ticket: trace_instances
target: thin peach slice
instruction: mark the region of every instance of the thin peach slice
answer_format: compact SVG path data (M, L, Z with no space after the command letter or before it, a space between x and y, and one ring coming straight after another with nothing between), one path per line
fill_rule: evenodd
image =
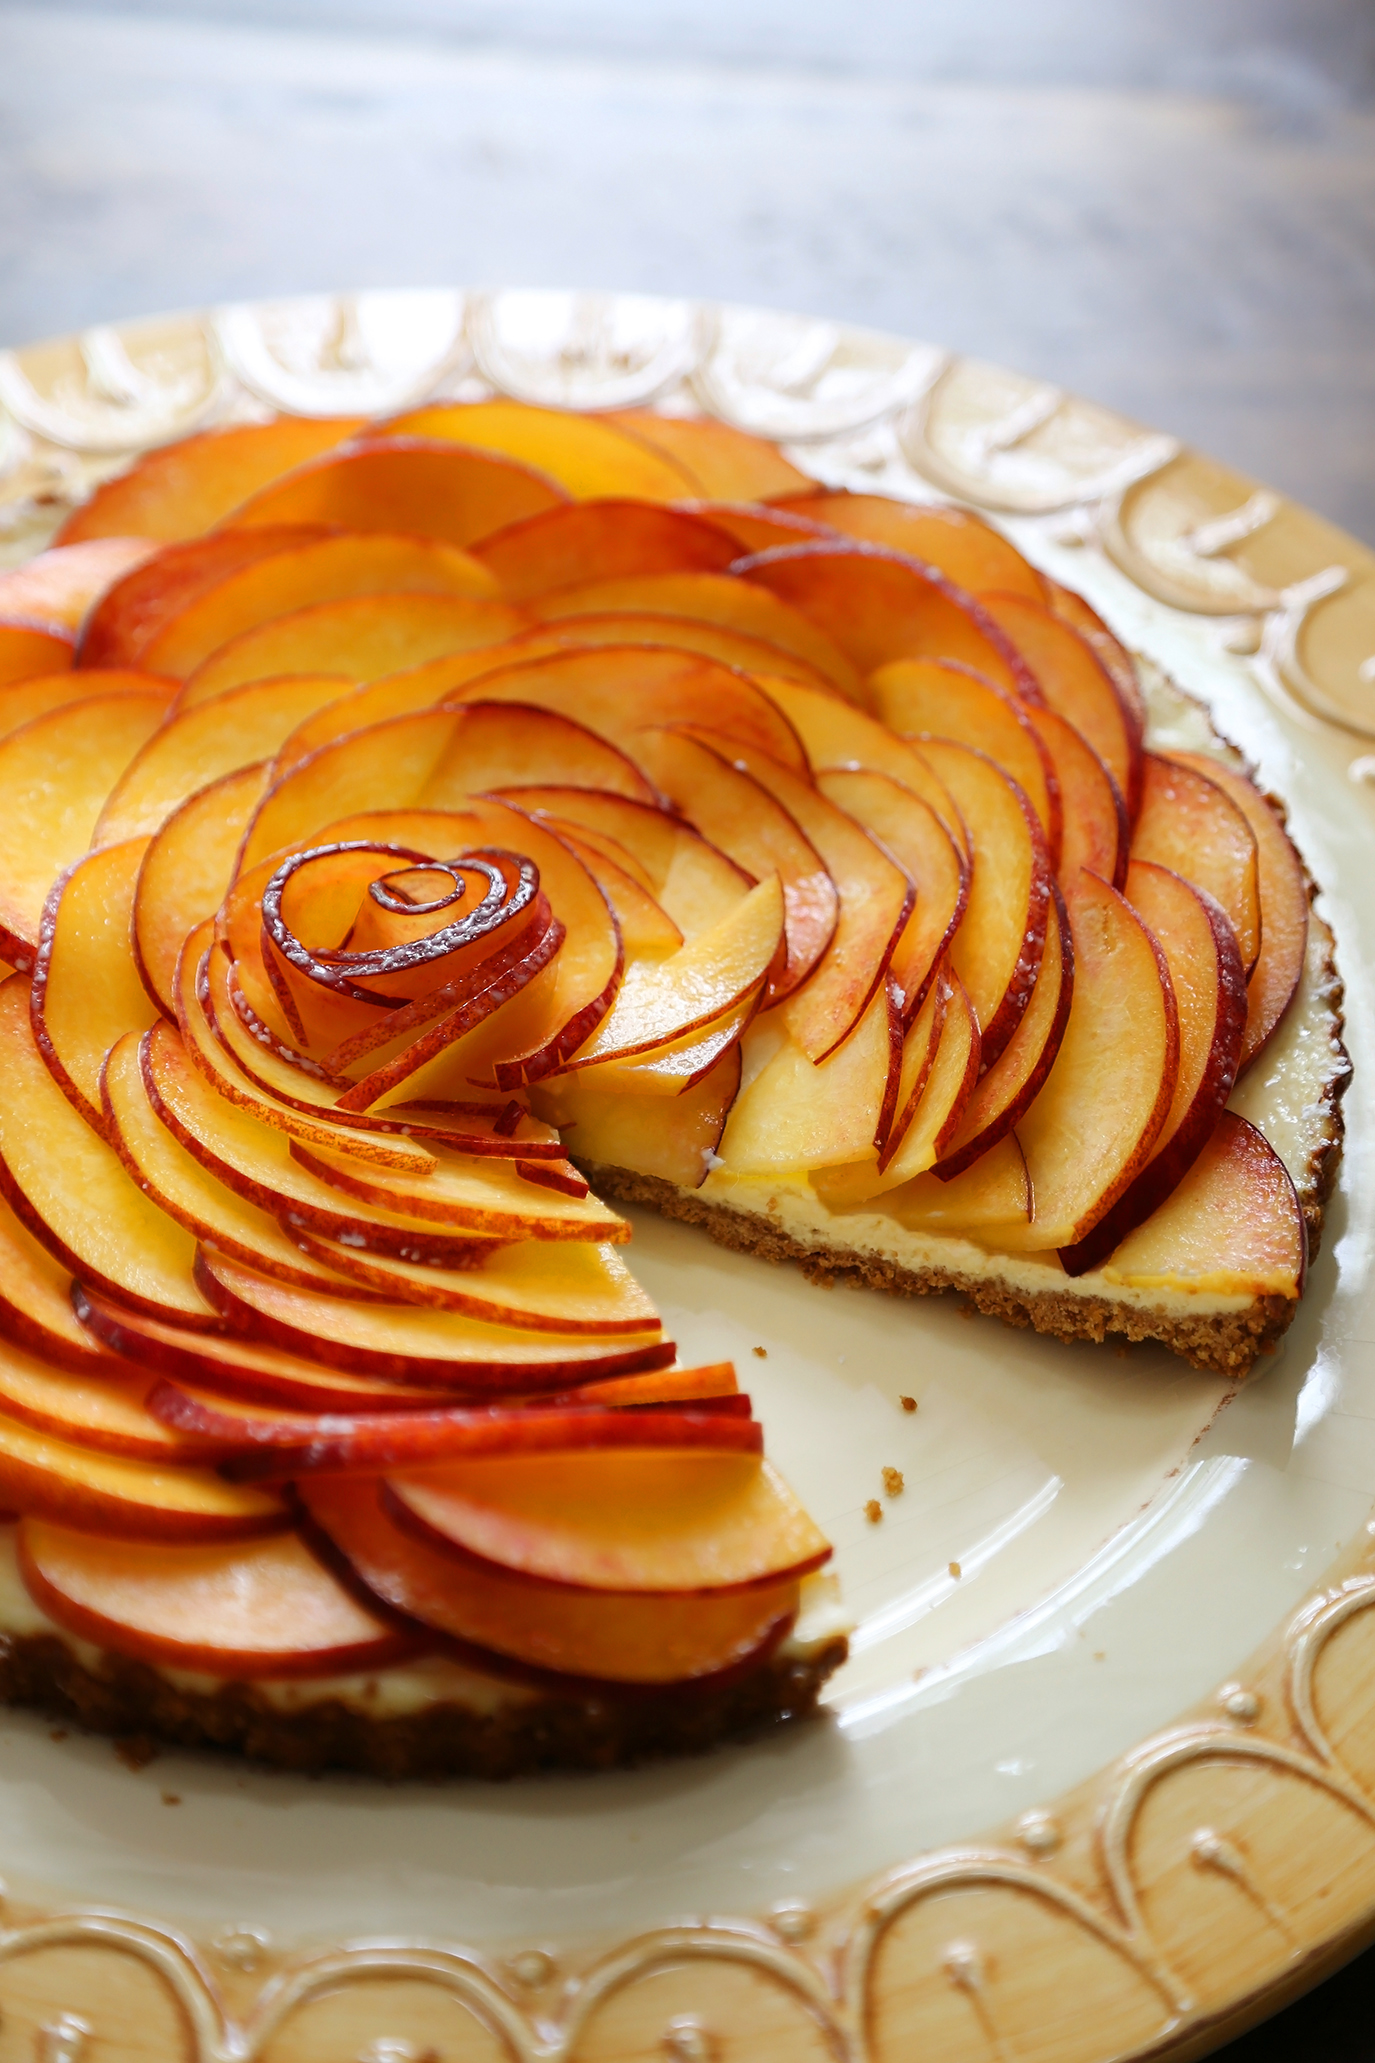
M819 491L814 488L785 498L783 507L852 538L889 547L934 569L966 593L976 595L985 589L1020 593L1039 604L1047 598L1043 578L991 524L970 510L942 504L913 505L884 496L844 491Z
M217 1321L193 1281L194 1241L141 1192L112 1149L85 1121L52 1078L37 1049L29 1021L27 983L16 975L0 986L0 1184L22 1223L66 1268L120 1300L190 1327L209 1327Z
M616 917L628 963L663 961L684 947L684 935L643 882L629 854L624 854L624 864L612 841L584 835L578 826L550 816L545 821L581 862L602 890ZM521 792L518 788L505 792L518 807Z
M188 933L217 910L230 886L243 837L268 784L267 766L247 767L215 781L180 805L148 844L138 879L133 910L133 944L141 978L150 997L168 1018L176 1018L175 981L182 946Z
M137 671L113 669L90 672L77 668L53 674L45 674L0 686L0 738L5 738L36 718L96 695L120 694L157 695L169 701L177 685Z
M45 909L30 998L31 1021L35 1042L56 1081L89 1125L104 1128L99 1075L109 1048L124 1032L142 1032L154 1015L130 947L131 913L146 841L136 840L86 856L55 883Z
M782 885L775 874L752 889L718 924L664 959L630 961L611 1007L590 1039L564 1065L570 1070L666 1048L739 1006L762 985L783 944L784 904Z
M1051 871L1039 821L1019 785L979 750L945 739L923 739L920 753L955 799L972 841L972 872L968 902L951 947L952 963L973 1005L980 1024L983 1066L991 1066L1012 1036L1029 1001L1043 953L1050 898Z
M630 1227L594 1198L560 1196L543 1189L534 1197L507 1161L445 1155L428 1175L409 1175L399 1170L373 1167L351 1157L293 1140L291 1156L330 1187L382 1209L497 1239L569 1240L624 1243Z
M150 558L115 582L97 602L80 631L79 662L82 668L138 665L145 648L175 616L236 569L331 534L324 526L308 525L210 534L159 547Z
M588 1087L601 1091L623 1091L627 1094L678 1097L695 1087L739 1040L758 1011L765 993L762 981L723 1014L667 1045L656 1048L639 1057L606 1060L584 1070L582 1076Z
M510 640L506 649L510 663L543 653L585 646L626 646L694 651L753 676L776 675L834 694L834 689L818 669L799 656L758 636L698 618L646 611L610 610L562 617Z
M196 538L267 483L356 434L363 426L363 418L279 418L275 421L201 433L143 455L129 470L102 484L65 524L57 540L64 545L94 537L131 535L169 541Z
M734 1362L726 1361L685 1369L675 1369L592 1382L570 1391L542 1399L545 1403L572 1402L598 1403L617 1406L701 1402L738 1397L739 1387Z
M860 697L859 679L854 665L833 638L798 604L731 576L701 572L636 576L593 581L530 600L529 609L547 624L573 617L619 611L639 615L647 612L673 618L694 617L780 648L802 661L851 700Z
M310 606L371 594L421 592L491 600L499 599L498 582L469 553L431 539L369 532L313 538L236 568L193 597L141 647L141 662L153 671L184 680L223 645L266 622Z
M766 1018L747 1034L742 1056L750 1078L733 1105L716 1160L729 1176L752 1176L832 1167L876 1150L891 1120L903 1047L900 1019L890 987L881 985L851 1035L821 1063L814 1063L799 1043Z
M74 634L64 629L18 618L0 618L0 687L70 670L74 663Z
M230 528L305 522L328 523L351 531L417 534L466 548L487 534L566 500L566 493L546 474L497 455L430 438L393 436L368 440L298 467L242 502L226 518Z
M932 657L959 660L1001 686L1038 700L1035 677L1000 626L981 605L932 569L889 548L856 541L827 539L773 549L736 563L735 574L804 614L844 653L861 677L895 659ZM867 692L850 697L869 707Z
M1034 1206L1031 1224L1007 1245L1035 1249L1068 1247L1084 1237L1122 1195L1147 1160L1171 1107L1179 1063L1178 1013L1165 958L1150 933L1123 898L1099 879L1085 872L1067 900L1074 951L1074 994L1068 1023L1054 1067L1017 1129L1032 1184Z
M492 576L507 599L517 601L597 579L688 571L724 572L740 553L734 539L703 515L687 513L641 500L606 499L576 503L535 516L485 539L475 548L474 557Z
M890 960L889 973L901 991L904 1022L909 1024L923 1004L943 952L947 949L963 917L968 897L969 867L931 807L890 775L862 768L825 770L817 776L818 790L878 840L894 857L916 885L916 902Z
M888 775L912 792L932 810L956 847L967 860L970 854L969 833L950 792L942 785L920 753L880 721L833 694L818 693L775 676L761 679L760 684L790 721L804 745L809 762L814 772L859 768Z
M332 674L307 674L255 682L175 714L151 736L115 783L92 833L93 846L109 845L156 834L183 802L228 775L268 760L303 719L347 692L347 683Z
M85 852L108 792L165 715L164 697L153 694L95 695L38 717L0 742L0 791L6 798L0 822L0 954L25 971L33 967L45 902L53 880ZM53 768L61 768L61 781L54 781Z
M270 855L311 838L324 827L367 810L451 810L490 790L565 779L652 802L654 792L624 752L567 714L504 699L428 710L374 724L322 746L279 778L262 806L244 846L243 871Z
M809 1574L830 1558L830 1546L776 1470L757 1454L703 1451L657 1444L655 1420L639 1420L645 1451L596 1447L562 1459L552 1454L516 1453L475 1462L453 1460L432 1468L388 1470L383 1505L404 1529L418 1531L429 1543L517 1574L574 1589L683 1596L748 1588ZM739 1421L722 1418L717 1433Z
M155 1379L101 1353L92 1341L86 1358L95 1365L85 1373L54 1369L37 1356L7 1341L0 1343L0 1414L76 1447L162 1464L212 1464L218 1458L211 1440L179 1432L157 1419L148 1411L145 1401Z
M1063 896L1056 886L1047 913L1046 941L1032 996L1010 1040L992 1066L983 1073L964 1108L959 1128L943 1149L935 1171L945 1181L959 1176L1013 1129L1041 1089L1060 1050L1072 1001L1074 980L1072 940Z
M823 1201L833 1210L858 1203L879 1192L893 1190L932 1168L955 1134L978 1075L979 1037L973 1010L957 978L951 977L934 1049L927 1048L927 1032L923 1022L929 1010L939 1011L939 991L935 987L907 1036L904 1074L913 1074L912 1085L902 1101L878 1160L816 1174L812 1181Z
M721 731L740 743L763 751L800 772L806 772L806 755L790 723L756 684L728 667L697 654L672 649L612 648L561 651L521 665L505 665L445 697L448 704L497 701L527 703L562 713L633 754L632 738L647 725L698 725Z
M789 1033L810 1059L819 1064L845 1040L876 994L916 901L913 883L895 858L851 818L802 777L768 757L707 733L699 740L725 756L729 755L790 814L820 857L834 885L839 907L835 933L807 983L784 1005Z
M1063 831L1062 792L1052 759L1031 719L1027 705L955 661L899 660L877 669L868 684L880 716L893 730L906 735L925 733L955 740L984 752L1020 785L1039 818L1053 870L1059 864Z
M140 1539L152 1541L237 1540L283 1530L289 1520L277 1497L251 1486L231 1485L209 1470L105 1452L65 1440L0 1414L0 1492L5 1508L54 1520L106 1539Z
M341 1276L321 1257L309 1257L272 1217L233 1192L198 1164L159 1120L149 1104L141 1070L138 1035L132 1033L119 1041L109 1055L101 1085L109 1139L133 1180L155 1205L198 1240L267 1275L319 1293L379 1300L387 1294L361 1286L355 1276Z
M753 885L752 876L673 812L622 797L580 788L546 785L507 790L500 798L547 821L563 836L572 835L591 844L640 877L685 940L694 939L731 911Z
M1130 830L1123 794L1102 760L1074 726L1054 709L1027 707L1026 713L1052 763L1061 792L1063 828L1057 875L1062 889L1071 886L1084 868L1121 890L1125 883Z
M76 1290L73 1300L84 1326L128 1365L193 1386L217 1396L231 1397L272 1409L290 1409L308 1413L433 1410L436 1399L435 1386L406 1386L320 1366L304 1357L261 1342L222 1334L190 1333L111 1303L92 1293Z
M787 957L770 990L771 1002L792 994L816 968L835 935L839 914L837 889L819 853L789 811L737 761L733 747L715 748L684 731L647 729L636 738L636 751L660 787L698 832L755 880L777 873L783 887Z
M383 1669L424 1650L426 1639L362 1605L320 1561L295 1531L233 1546L122 1541L115 1545L48 1520L29 1518L21 1528L18 1565L34 1601L67 1631L99 1648L149 1663L238 1680L296 1679Z
M670 456L605 417L499 399L477 403L430 403L393 419L384 426L388 436L447 441L480 452L495 454L534 469L578 502L609 497L631 497L646 503L668 503L698 490L697 477Z
M1139 739L1144 738L1147 722L1147 710L1136 667L1131 655L1082 596L1047 576L1042 576L1046 590L1046 600L1053 611L1071 624L1091 646L1116 686Z
M447 1270L365 1252L303 1230L297 1234L301 1251L377 1295L438 1310L452 1310L487 1323L525 1330L573 1335L644 1334L659 1323L653 1306L613 1247L563 1242L554 1251L546 1242L496 1246L490 1257L462 1270Z
M1169 1198L1119 1246L1103 1269L1104 1278L1113 1285L1199 1294L1294 1300L1302 1293L1306 1267L1306 1229L1302 1210L1286 1168L1261 1132L1234 1113L1224 1111L1207 1146Z
M724 1127L737 1095L741 1078L740 1045L735 1041L686 1091L668 1098L597 1089L594 1076L559 1077L539 1088L538 1107L552 1120L568 1128L568 1144L584 1167L622 1170L685 1189L698 1188L717 1161Z
M79 1375L101 1374L109 1356L80 1324L72 1310L72 1274L30 1233L6 1203L0 1198L0 1334L50 1367L73 1371Z
M1232 925L1248 980L1256 964L1263 939L1257 837L1241 808L1209 770L1150 753L1145 758L1142 801L1131 843L1131 858L1168 867L1215 899Z
M91 608L108 588L155 552L156 546L149 540L133 537L109 537L53 548L0 575L0 620L22 619L77 633Z
M290 675L338 673L357 683L411 668L441 656L496 646L523 626L525 617L505 603L460 595L410 592L402 595L369 594L311 605L246 630L213 653L187 678L178 701L179 712L251 682Z
M574 1676L629 1683L675 1683L712 1676L759 1655L769 1641L779 1639L797 1609L796 1582L675 1601L671 1612L654 1595L580 1592L462 1561L404 1533L380 1507L376 1485L364 1480L318 1478L304 1486L301 1493L309 1513L367 1587L394 1609L458 1638L534 1666Z
M966 1237L995 1246L1007 1231L1015 1233L1029 1224L1032 1200L1025 1159L1015 1133L1008 1133L966 1170L946 1182L931 1171L916 1177L900 1188L884 1195L884 1211L912 1230L947 1236Z
M837 535L829 527L804 516L790 507L758 501L734 500L723 502L706 501L684 504L690 510L704 514L736 539L739 556L750 556L777 546Z
M255 1274L224 1257L201 1250L199 1276L234 1330L346 1371L409 1384L499 1392L521 1392L566 1388L577 1381L670 1366L676 1353L672 1342L663 1341L657 1325L641 1336L553 1336L490 1325L450 1312L403 1305L354 1304L290 1287Z
M1215 781L1243 813L1256 839L1261 927L1260 953L1249 975L1247 1017L1238 1066L1242 1073L1257 1056L1278 1025L1295 993L1305 960L1309 918L1309 888L1303 862L1289 838L1278 810L1240 771L1208 755L1183 753L1166 755Z
M811 487L811 481L785 458L772 440L757 437L712 417L663 416L650 409L629 408L612 412L607 419L634 434L690 472L697 483L697 491L715 501L762 501Z
M166 1428L213 1449L225 1480L256 1483L288 1481L300 1474L377 1475L385 1470L420 1470L478 1459L561 1453L572 1457L590 1450L678 1451L759 1455L763 1429L753 1420L749 1398L738 1394L704 1399L686 1409L611 1409L569 1400L471 1405L438 1403L427 1411L333 1414L324 1415L242 1404L228 1411L219 1397L159 1380L149 1387L149 1413Z
M142 1058L149 1100L161 1121L199 1164L229 1189L281 1221L289 1232L299 1225L331 1238L345 1238L363 1251L374 1250L457 1268L467 1264L485 1236L473 1230L459 1235L403 1213L363 1207L356 1199L350 1202L292 1159L288 1135L262 1123L217 1095L197 1073L171 1026L154 1026Z
M1246 987L1235 935L1218 904L1166 868L1135 859L1128 870L1126 895L1165 956L1178 1009L1180 1049L1178 1071L1170 1109L1146 1163L1127 1190L1081 1242L1060 1254L1063 1267L1072 1275L1084 1273L1106 1258L1134 1226L1147 1219L1172 1191L1205 1146L1232 1091L1246 1018Z
M1014 645L1033 674L1040 691L1038 699L1069 721L1103 760L1123 794L1130 819L1134 820L1140 797L1141 743L1135 717L1097 653L1074 626L1044 606L1013 594L984 593L979 602Z

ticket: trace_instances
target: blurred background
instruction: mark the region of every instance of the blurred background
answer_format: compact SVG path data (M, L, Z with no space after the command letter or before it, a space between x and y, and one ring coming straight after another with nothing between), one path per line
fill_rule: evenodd
M795 308L933 339L1067 385L1179 433L1375 539L1375 7L1370 0L851 0L372 0L0 0L0 344L160 309L310 289L465 282L657 290Z

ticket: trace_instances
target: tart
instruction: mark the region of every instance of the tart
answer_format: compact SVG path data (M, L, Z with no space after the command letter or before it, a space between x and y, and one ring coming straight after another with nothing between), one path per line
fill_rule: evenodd
M0 953L0 1442L0 1692L123 1734L225 1744L289 1766L494 1775L684 1751L808 1709L846 1649L825 1539L773 1467L733 1366L683 1368L621 1252L631 1229L607 1199L646 1203L755 1254L908 1294L954 1287L985 1312L1062 1337L1158 1339L1196 1365L1243 1377L1292 1320L1338 1158L1345 1069L1330 941L1279 809L1182 694L1131 656L1095 614L968 511L826 490L764 443L712 422L635 413L591 418L500 402L432 405L387 423L285 419L209 433L153 453L96 491L45 556L0 583Z

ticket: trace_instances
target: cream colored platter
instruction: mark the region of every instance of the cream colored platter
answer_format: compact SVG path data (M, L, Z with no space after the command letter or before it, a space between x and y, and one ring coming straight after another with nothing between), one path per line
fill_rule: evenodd
M0 563L40 550L72 504L137 452L201 427L291 413L386 412L433 395L709 413L780 441L796 463L830 483L975 506L1196 697L1285 799L1336 936L1354 1057L1345 1168L1303 1306L1280 1351L1239 1395L1154 1348L1070 1347L966 1316L952 1298L910 1303L812 1285L655 1219L637 1218L633 1261L687 1358L736 1357L766 1424L770 1449L832 1538L855 1637L821 1721L698 1760L608 1776L433 1788L264 1775L227 1760L166 1754L141 1769L30 1714L0 1714L0 2059L420 2063L420 2058L605 2063L801 2063L812 2058L1081 2059L1204 2051L1375 1929L1375 1312L1368 1049L1375 947L1375 555L1306 511L1160 436L1056 389L922 345L797 317L632 297L455 291L322 297L129 324L0 356ZM1314 1078L1297 1012L1244 1093L1301 1110ZM907 1484L876 1527L863 1509L893 1465Z

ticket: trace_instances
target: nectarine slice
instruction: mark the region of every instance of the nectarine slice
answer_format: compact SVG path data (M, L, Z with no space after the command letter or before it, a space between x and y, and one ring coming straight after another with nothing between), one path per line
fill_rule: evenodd
M1147 711L1135 664L1130 654L1083 596L1046 576L1042 576L1050 609L1073 626L1093 649L1116 686L1139 740L1144 738L1147 722Z
M931 1171L916 1177L899 1189L885 1193L883 1210L910 1229L982 1241L995 1246L1009 1228L1017 1232L1030 1221L1032 1198L1025 1160L1015 1133L1008 1133L963 1172L945 1181Z
M787 811L821 859L835 888L839 908L834 934L809 979L784 1005L789 1033L809 1058L818 1063L835 1051L858 1022L878 989L915 902L914 885L897 861L858 824L802 777L763 754L707 733L700 740L740 766Z
M178 807L148 844L140 871L133 910L133 944L140 975L148 994L167 1017L176 1018L175 981L182 946L189 931L214 914L229 887L242 838L267 785L268 769L261 765L242 769L213 782Z
M72 1274L24 1226L0 1197L0 1334L48 1365L83 1373L100 1372L107 1356L78 1321L72 1307Z
M399 1305L352 1304L260 1277L223 1256L201 1249L197 1273L228 1323L246 1336L310 1356L326 1366L403 1383L495 1392L520 1392L566 1388L575 1381L672 1365L675 1348L660 1337L657 1325L637 1338L617 1335L595 1340L573 1335L555 1337L491 1325L452 1312Z
M497 646L523 625L523 615L502 602L449 594L408 593L396 596L371 594L311 605L246 630L212 653L186 680L177 705L183 711L247 683L290 675L338 673L357 683L410 668L443 655Z
M1262 907L1260 903L1257 838L1246 816L1210 770L1150 753L1145 758L1141 807L1132 836L1131 858L1167 867L1214 897L1234 928L1244 969L1248 979L1257 961L1262 939Z
M372 1166L353 1158L293 1139L291 1156L331 1187L383 1209L499 1239L572 1240L623 1243L630 1234L625 1222L594 1198L560 1197L551 1192L532 1197L507 1161L445 1154L429 1174L418 1175Z
M888 972L901 991L904 1022L909 1024L923 1003L942 953L949 945L964 914L968 896L969 867L931 807L890 775L862 768L824 771L817 775L818 790L873 835L894 856L915 884L916 902L894 950Z
M696 475L669 455L617 425L613 419L503 399L474 403L431 403L398 416L385 425L387 436L449 441L476 451L491 453L533 468L577 501L608 497L633 497L646 503L671 502L699 490Z
M88 612L108 588L157 550L152 541L134 537L110 537L52 548L0 574L0 621L24 620L77 633Z
M1026 713L1054 767L1062 802L1062 841L1057 876L1063 889L1075 883L1082 868L1094 873L1120 890L1125 882L1130 832L1125 802L1119 787L1096 752L1067 719L1052 709L1027 706Z
M0 687L69 670L74 664L74 634L62 628L25 620L0 618Z
M146 841L139 839L89 855L56 881L45 908L30 1000L34 1039L55 1080L89 1124L103 1128L99 1075L108 1049L125 1032L145 1029L154 1014L130 948L131 913Z
M147 741L115 783L91 835L96 847L153 835L185 801L226 776L269 759L302 719L346 692L348 683L331 674L305 674L255 682L173 715Z
M754 1587L808 1574L830 1558L831 1548L775 1469L756 1454L682 1450L657 1414L636 1420L647 1451L597 1447L560 1461L554 1454L521 1453L387 1472L383 1506L405 1530L418 1530L429 1543L538 1580L575 1589L687 1595ZM742 1422L721 1418L718 1433Z
M618 1682L670 1683L713 1675L759 1654L767 1641L780 1637L796 1610L796 1582L676 1600L671 1612L654 1595L575 1591L456 1558L403 1533L379 1506L376 1486L364 1480L318 1478L303 1485L301 1495L311 1515L371 1591L396 1610L457 1637L518 1660L562 1673Z
M1184 753L1166 755L1215 781L1243 813L1256 838L1261 929L1260 952L1248 979L1247 1017L1237 1072L1249 1067L1278 1025L1297 987L1306 954L1309 914L1309 889L1303 863L1287 833L1279 813L1255 785L1233 767L1207 755Z
M699 1187L716 1160L725 1122L737 1095L741 1076L739 1040L734 1041L684 1092L665 1097L597 1088L595 1074L558 1077L540 1087L537 1100L542 1113L569 1129L569 1145L584 1165L623 1169L687 1189Z
M288 1515L276 1496L257 1488L229 1484L207 1469L175 1464L170 1458L155 1462L74 1444L0 1414L0 1493L8 1509L52 1519L108 1540L139 1539L162 1542L198 1540L235 1540L284 1530Z
M228 572L193 597L141 646L141 663L154 671L184 680L221 646L270 620L310 606L368 594L422 592L498 600L498 583L470 554L436 540L371 532L320 537L293 545Z
M836 535L829 527L802 515L790 507L758 501L734 500L725 502L709 501L682 504L689 509L704 514L736 539L739 556L751 556L776 546Z
M1070 1016L1054 1067L1017 1129L1034 1196L1033 1218L1025 1232L1005 1243L1033 1248L1070 1246L1084 1237L1125 1191L1147 1159L1169 1112L1177 1077L1179 1054L1178 1014L1164 956L1148 930L1120 894L1086 872L1067 899L1074 952L1074 990Z
M1050 867L1039 821L1020 787L985 755L971 747L945 739L923 739L920 753L956 801L972 842L972 871L968 901L951 946L952 963L975 1009L981 1032L983 1066L991 1066L1012 1036L1031 995L1043 951L1050 896Z
M0 822L0 954L25 972L33 967L44 905L53 880L85 851L109 790L162 719L166 700L157 694L96 695L38 717L0 742L0 791L6 798ZM61 781L54 781L54 768L61 768Z
M999 624L978 603L932 569L883 545L826 539L776 549L736 562L735 574L804 614L843 652L861 677L895 659L932 657L959 660L1002 686L1038 700L1035 677ZM850 697L870 707L867 692Z
M78 655L81 668L137 665L146 646L168 623L199 596L240 567L331 534L323 525L305 525L211 534L161 546L148 559L115 582L97 602L81 628Z
M1011 543L981 517L969 510L942 504L911 505L885 496L811 489L785 498L783 507L852 538L889 547L932 568L971 596L989 589L1020 593L1037 603L1046 601L1046 582Z
M635 500L605 499L583 502L545 512L488 537L475 547L473 557L490 573L507 599L515 601L598 579L686 571L724 572L740 553L734 539L707 517Z
M394 436L370 439L297 467L239 504L225 519L230 528L309 522L325 523L360 532L413 533L465 548L489 533L565 500L565 492L545 473L488 452L421 437Z
M784 895L777 875L772 875L749 892L719 923L664 959L630 961L611 1007L589 1040L563 1065L573 1070L666 1047L737 1007L760 987L779 953L783 938Z
M980 1048L979 1032L973 1007L957 976L952 975L938 1038L928 1066L917 1078L905 1103L899 1108L879 1159L880 1187L897 1187L933 1166L952 1143L978 1077ZM907 1036L921 1054L920 1016Z
M192 1278L194 1240L144 1195L111 1148L87 1123L54 1080L38 1052L29 1019L27 982L15 975L0 987L0 1186L23 1224L68 1269L126 1303L196 1328L217 1322Z
M114 669L88 673L80 669L70 669L54 674L42 674L0 687L0 738L5 738L36 718L98 694L126 693L164 696L169 703L177 685L140 672Z
M165 1464L214 1463L218 1458L215 1443L203 1436L180 1432L151 1415L145 1401L154 1379L105 1354L90 1340L86 1356L93 1368L81 1374L69 1368L55 1370L33 1353L7 1341L0 1344L0 1412L37 1431L82 1448Z
M711 417L664 416L650 409L625 409L612 412L607 419L661 451L695 478L698 492L716 501L762 501L811 487L808 477L786 460L776 444Z
M645 1333L659 1325L654 1306L613 1247L570 1242L493 1245L490 1258L477 1257L465 1270L449 1270L370 1253L301 1229L297 1236L301 1251L375 1294L400 1302L456 1311L487 1323L527 1330L572 1334Z
M956 740L981 751L1018 782L1039 817L1052 870L1059 864L1063 827L1062 796L1054 765L1025 704L956 661L922 659L895 661L877 669L868 684L880 716L894 730L902 734L926 733Z
M528 609L546 624L584 615L600 616L608 612L652 613L671 618L693 617L777 647L801 660L830 684L854 700L860 694L855 667L832 638L799 607L760 588L722 574L684 573L632 576L594 581L529 599Z
M20 1529L19 1567L29 1593L49 1616L82 1641L153 1664L239 1680L294 1679L383 1669L424 1650L426 1640L360 1604L294 1532L235 1546L102 1541L51 1521L29 1518Z
M509 639L502 649L502 663L517 663L543 654L582 647L668 648L699 653L752 676L775 675L834 693L822 673L800 656L757 636L700 618L633 610L609 610L604 612L565 616ZM479 664L476 655L468 670L475 678ZM436 662L436 672L446 663Z
M1246 989L1235 933L1217 903L1166 868L1135 859L1128 869L1126 895L1164 954L1176 1000L1179 1023L1179 1065L1170 1109L1145 1165L1113 1207L1075 1247L1061 1252L1061 1261L1069 1274L1080 1274L1097 1265L1170 1194L1206 1144L1232 1091L1246 1018Z
M853 1160L875 1149L891 1118L902 1052L900 1016L888 984L881 984L850 1035L826 1058L815 1063L796 1039L766 1017L747 1036L742 1058L750 1077L734 1103L721 1142L718 1160L728 1174L744 1176L823 1168ZM572 1134L574 1150L579 1151L578 1134Z
M1134 820L1140 796L1141 744L1135 717L1096 652L1075 627L1046 607L1016 594L984 593L979 600L1029 666L1040 691L1037 697L1073 725L1104 761L1123 794L1130 818Z
M1037 1095L1057 1057L1068 1020L1073 994L1073 949L1064 899L1056 886L1047 911L1046 943L1030 1001L1009 1041L993 1065L984 1072L965 1105L958 1129L943 1147L935 1172L945 1181L959 1176L1013 1128Z
M1119 1246L1102 1271L1107 1282L1139 1289L1164 1289L1205 1295L1294 1300L1302 1293L1306 1264L1305 1219L1287 1169L1261 1132L1234 1113L1224 1111L1207 1145L1171 1196Z
M171 541L198 537L268 482L348 439L363 427L363 418L315 418L281 417L271 422L204 432L147 453L123 473L103 483L66 522L58 536L61 544L110 535L131 535Z

